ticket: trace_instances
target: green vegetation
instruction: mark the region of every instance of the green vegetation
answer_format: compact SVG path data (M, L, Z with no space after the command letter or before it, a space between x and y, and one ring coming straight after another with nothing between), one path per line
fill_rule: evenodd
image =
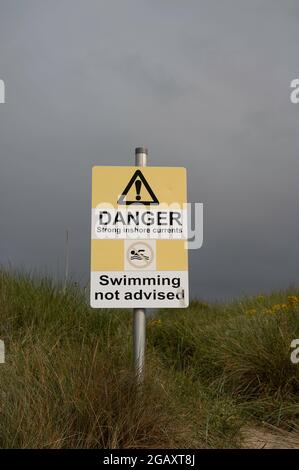
M0 365L0 448L62 447L113 448L162 447L239 447L243 446L242 429L246 426L259 427L265 423L296 434L299 428L299 365L293 365L290 360L290 342L299 336L299 295L296 290L251 298L225 305L213 305L194 300L187 310L162 310L148 320L147 335L146 380L143 390L136 390L131 368L132 359L131 336L131 311L95 311L89 308L83 294L78 292L71 286L65 291L48 280L36 280L2 271L0 275L0 337L6 344L6 363Z

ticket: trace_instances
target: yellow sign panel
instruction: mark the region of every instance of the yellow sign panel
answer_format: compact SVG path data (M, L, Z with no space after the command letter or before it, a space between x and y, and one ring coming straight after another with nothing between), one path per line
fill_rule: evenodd
M153 192L161 203L171 204L175 202L181 205L181 206L187 202L186 185L186 169L181 167L147 167L125 166L116 166L112 167L106 166L94 166L92 173L92 207L95 209L100 202L110 202L114 207L118 207L118 201L126 188L132 177L137 171L137 181L140 173L145 177ZM141 201L152 201L151 196L146 187L142 184L140 189ZM139 202L136 198L137 194L135 192L136 188L135 181L127 193L127 199Z
M188 307L188 272L186 172L185 168L159 167L94 167L92 175L92 225L91 258L91 306L96 308Z

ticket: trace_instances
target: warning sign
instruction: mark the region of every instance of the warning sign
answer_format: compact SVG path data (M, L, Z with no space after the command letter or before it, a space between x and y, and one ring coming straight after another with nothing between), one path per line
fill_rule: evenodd
M139 169L135 167L94 167L92 177L92 225L91 258L91 281L90 298L91 306L95 308L128 308L187 307L189 302L188 287L188 270L186 188L186 172L185 168L161 167L143 167Z
M117 204L126 204L124 205L139 204L147 205L160 204L152 189L142 173L141 170L136 170L120 197ZM129 194L131 190L133 194L131 197L128 197L128 192Z

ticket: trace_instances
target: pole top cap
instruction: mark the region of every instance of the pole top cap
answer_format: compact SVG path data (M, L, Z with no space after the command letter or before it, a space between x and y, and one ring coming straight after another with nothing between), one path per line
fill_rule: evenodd
M148 155L148 149L144 147L139 147L135 148L135 155L140 154L144 154Z

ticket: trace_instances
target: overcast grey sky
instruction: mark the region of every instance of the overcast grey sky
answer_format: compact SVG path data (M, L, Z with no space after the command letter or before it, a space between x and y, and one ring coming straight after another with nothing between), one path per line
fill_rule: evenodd
M286 287L291 283L299 283L298 255L299 251L298 201L299 197L299 106L290 103L290 80L299 77L299 2L295 0L186 0L0 0L0 77L6 83L6 104L0 106L0 184L1 244L0 263L22 269L62 274L63 266L65 228L71 229L71 272L74 279L87 284L89 276L90 231L90 182L92 165L114 165L134 163L134 146L145 145L150 149L150 165L186 166L188 170L189 200L204 202L204 244L200 250L190 252L191 295L211 299L221 299Z

